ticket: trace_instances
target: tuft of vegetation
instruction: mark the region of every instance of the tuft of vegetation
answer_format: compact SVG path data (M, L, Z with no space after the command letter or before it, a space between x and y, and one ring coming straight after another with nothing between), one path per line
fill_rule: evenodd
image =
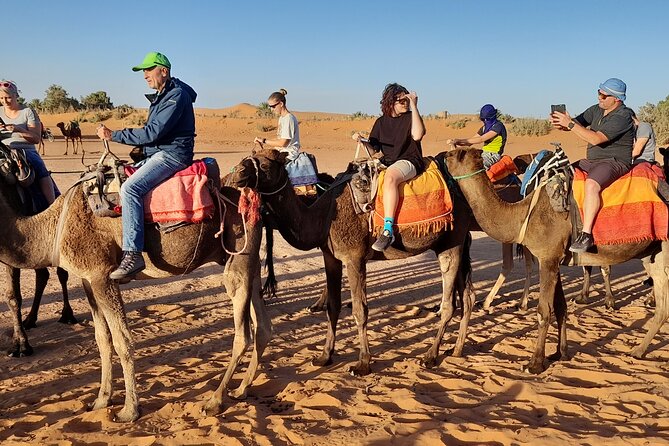
M89 122L96 123L110 119L112 117L113 113L110 109L105 111L100 111L94 112L90 118L89 117Z
M257 123L256 126L257 130L258 130L261 132L269 132L274 131L276 130L276 126L272 125L267 125L259 123Z
M465 118L459 119L448 124L451 128L456 129L460 129L464 128L471 119L466 117Z
M549 134L552 128L551 124L547 119L525 118L514 118L514 120L510 127L510 133L519 136L541 136Z
M148 117L148 111L136 111L126 117L125 121L126 125L135 126L140 127L145 125Z
M348 119L353 120L359 120L368 119L373 117L372 115L366 114L361 111L358 111L354 113L350 115L349 115Z
M646 104L640 108L637 115L641 121L650 123L653 128L655 134L656 140L659 145L664 145L669 144L669 95L663 101L659 101L657 105L650 103Z
M119 106L114 109L113 116L116 119L120 120L124 119L135 111L135 108L129 105L125 104L124 104L120 106Z
M258 105L258 110L257 108L256 115L260 118L272 118L273 116L272 110L267 102L263 102Z

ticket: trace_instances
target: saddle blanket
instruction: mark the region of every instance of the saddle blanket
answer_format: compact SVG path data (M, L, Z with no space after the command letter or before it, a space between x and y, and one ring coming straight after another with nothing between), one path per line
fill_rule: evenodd
M624 244L650 240L668 240L669 212L667 206L658 195L657 188L659 178L665 178L661 168L647 163L640 163L627 173L601 192L602 206L597 215L593 229L593 236L596 244L601 245ZM583 215L583 204L585 192L585 180L588 174L576 168L573 183L573 194L578 206L582 219Z
M448 188L436 162L430 159L424 159L426 166L425 172L409 181L401 184L395 225L401 229L405 227L411 228L418 236L442 230L453 222L453 204ZM376 233L383 226L384 220L383 197L383 181L385 177L385 170L379 174L378 189L373 216L373 224Z
M318 180L317 173L312 162L307 153L303 152L300 152L297 157L286 164L286 168L292 185L295 187L317 184Z
M178 172L172 177L157 186L145 198L144 203L145 223L162 223L180 221L196 223L212 217L214 209L214 204L210 193L206 186L208 178L206 163L202 160L196 160L189 167ZM125 173L129 176L138 169L131 166L125 166Z

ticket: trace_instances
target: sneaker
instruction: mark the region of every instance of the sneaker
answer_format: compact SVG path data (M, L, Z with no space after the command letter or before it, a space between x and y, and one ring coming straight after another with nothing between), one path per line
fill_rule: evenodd
M373 250L381 252L386 250L394 241L394 236L392 232L388 230L384 230L372 246Z
M582 253L588 251L594 244L594 239L592 235L588 233L581 232L575 241L573 242L569 248L569 251L577 253Z
M113 280L120 280L128 278L131 278L141 271L145 269L145 262L141 252L129 251L124 253L122 260L118 268L110 274L109 278Z

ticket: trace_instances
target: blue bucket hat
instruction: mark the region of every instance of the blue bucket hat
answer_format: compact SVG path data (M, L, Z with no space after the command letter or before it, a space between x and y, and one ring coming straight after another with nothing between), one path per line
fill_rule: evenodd
M492 119L496 117L497 115L497 111L495 107L491 104L486 104L481 108L480 113L480 119L484 120L487 119Z
M604 82L599 85L599 90L604 92L617 98L623 102L626 98L626 84L621 80L617 78L610 78Z

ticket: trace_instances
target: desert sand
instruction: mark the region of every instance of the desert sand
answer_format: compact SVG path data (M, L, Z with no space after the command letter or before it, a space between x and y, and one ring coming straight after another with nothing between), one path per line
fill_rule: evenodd
M22 358L0 357L0 443L4 445L47 444L61 445L106 444L157 445L200 444L247 445L562 445L567 444L648 445L669 444L669 324L661 329L643 361L625 355L643 338L643 325L654 313L642 303L651 290L641 283L645 278L639 260L612 268L612 281L617 311L604 308L604 289L597 273L589 305L568 304L569 359L553 363L537 377L521 371L533 351L536 332L536 299L524 313L514 306L521 295L525 269L519 260L490 313L475 309L462 359L446 355L454 343L459 317L449 325L438 367L428 370L419 365L436 332L438 317L425 309L439 302L442 286L433 252L400 261L368 263L369 332L373 374L355 378L347 372L358 356L357 330L349 308L344 308L339 325L334 365L322 368L310 364L320 352L326 331L325 313L311 314L307 309L325 284L320 251L297 252L278 236L274 255L279 285L278 297L266 302L275 331L246 401L225 400L224 412L214 418L202 415L200 410L229 362L233 330L231 302L223 290L220 267L208 265L187 276L155 281L134 281L121 287L136 346L136 369L142 417L134 424L115 424L109 415L123 404L121 369L115 357L115 407L89 412L85 408L95 398L100 377L99 360L90 313L79 279L70 277L71 303L81 324L66 326L58 323L62 295L53 270L36 327L28 332L35 355ZM252 149L253 136L271 136L275 120L254 118L255 107L243 104L225 110L197 110L197 156L215 156L225 173ZM304 149L316 155L320 170L335 174L344 169L356 150L350 133L370 129L374 119L352 120L343 115L297 112ZM500 244L481 233L475 233L472 253L477 300L483 300L501 268ZM550 141L560 141L572 161L584 156L586 146L565 131L537 138L509 136L507 151L512 156L551 147ZM62 191L73 183L83 167L79 157L63 155L65 143L59 135L53 143L46 142L45 160ZM470 136L478 129L475 120L459 131L447 126L448 119L426 120L425 155L443 151L448 138ZM95 163L103 146L94 136L95 123L83 123L85 164ZM582 276L579 268L562 267L566 297L573 298L580 290ZM12 325L5 304L0 305L0 349L9 350ZM32 302L34 272L23 272L24 315ZM58 136L55 123L77 115L42 116L45 123ZM556 328L549 330L548 353L555 351ZM112 150L124 157L129 148L112 143ZM111 120L105 123L111 128L120 128L123 122ZM532 296L535 300L539 283L535 273ZM241 379L243 369L234 376L233 385ZM346 280L343 301L349 301Z

